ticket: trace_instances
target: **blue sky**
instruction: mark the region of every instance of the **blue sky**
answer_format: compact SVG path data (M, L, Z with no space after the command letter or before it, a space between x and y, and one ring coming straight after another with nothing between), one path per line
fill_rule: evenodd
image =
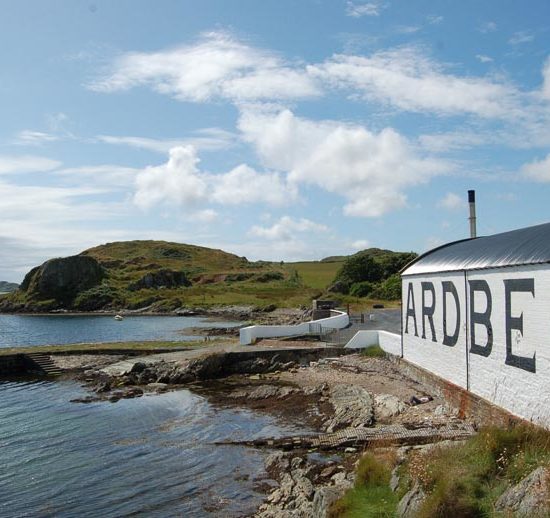
M105 242L130 239L163 239L221 248L252 259L305 260L352 252L370 246L421 252L438 244L468 236L466 190L478 191L478 234L490 234L550 220L550 4L546 1L351 1L343 0L59 1L4 1L0 26L0 279L19 281L30 267L52 256L68 255Z

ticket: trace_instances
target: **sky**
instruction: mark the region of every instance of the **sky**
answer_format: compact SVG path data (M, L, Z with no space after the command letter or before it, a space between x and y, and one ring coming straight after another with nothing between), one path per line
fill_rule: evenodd
M373 247L419 252L468 236L467 189L476 189L479 236L550 221L550 3L546 0L386 0L147 0L0 0L0 280L19 281L31 267L49 258L74 254L101 243L135 239L159 239L219 248L255 260L314 260Z

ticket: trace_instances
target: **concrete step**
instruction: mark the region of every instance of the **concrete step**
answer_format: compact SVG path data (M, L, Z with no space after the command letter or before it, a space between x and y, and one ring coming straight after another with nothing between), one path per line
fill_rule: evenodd
M28 360L32 364L37 367L48 376L54 376L61 375L61 371L54 363L49 355L42 353L29 353L25 355Z

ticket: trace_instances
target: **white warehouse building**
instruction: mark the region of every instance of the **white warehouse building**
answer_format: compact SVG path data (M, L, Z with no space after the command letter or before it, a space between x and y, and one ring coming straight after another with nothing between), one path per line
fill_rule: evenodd
M403 272L401 354L403 358L525 419L550 427L550 223L513 231L451 243L427 252L406 267Z

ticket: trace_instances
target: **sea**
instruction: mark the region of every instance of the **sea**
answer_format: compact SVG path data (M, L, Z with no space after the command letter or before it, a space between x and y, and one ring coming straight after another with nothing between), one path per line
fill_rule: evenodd
M242 322L216 321L210 318L181 316L127 316L121 321L115 320L112 316L102 315L81 315L77 314L43 315L10 315L2 314L0 318L0 348L85 343L132 341L150 340L183 341L197 340L198 336L189 336L184 333L185 328L198 327L233 327L242 325Z
M216 407L203 396L186 389L115 402L73 403L69 401L88 394L77 381L20 380L0 381L0 517L99 517L148 516L159 517L250 516L264 498L257 485L264 476L263 465L267 452L240 446L215 445L220 441L279 436L308 431L304 424L284 422L268 414L255 413L243 408ZM5 346L36 345L99 341L155 339L188 339L177 332L186 326L215 325L220 323L187 317L130 317L119 323L106 316L2 316L0 320L0 343Z

